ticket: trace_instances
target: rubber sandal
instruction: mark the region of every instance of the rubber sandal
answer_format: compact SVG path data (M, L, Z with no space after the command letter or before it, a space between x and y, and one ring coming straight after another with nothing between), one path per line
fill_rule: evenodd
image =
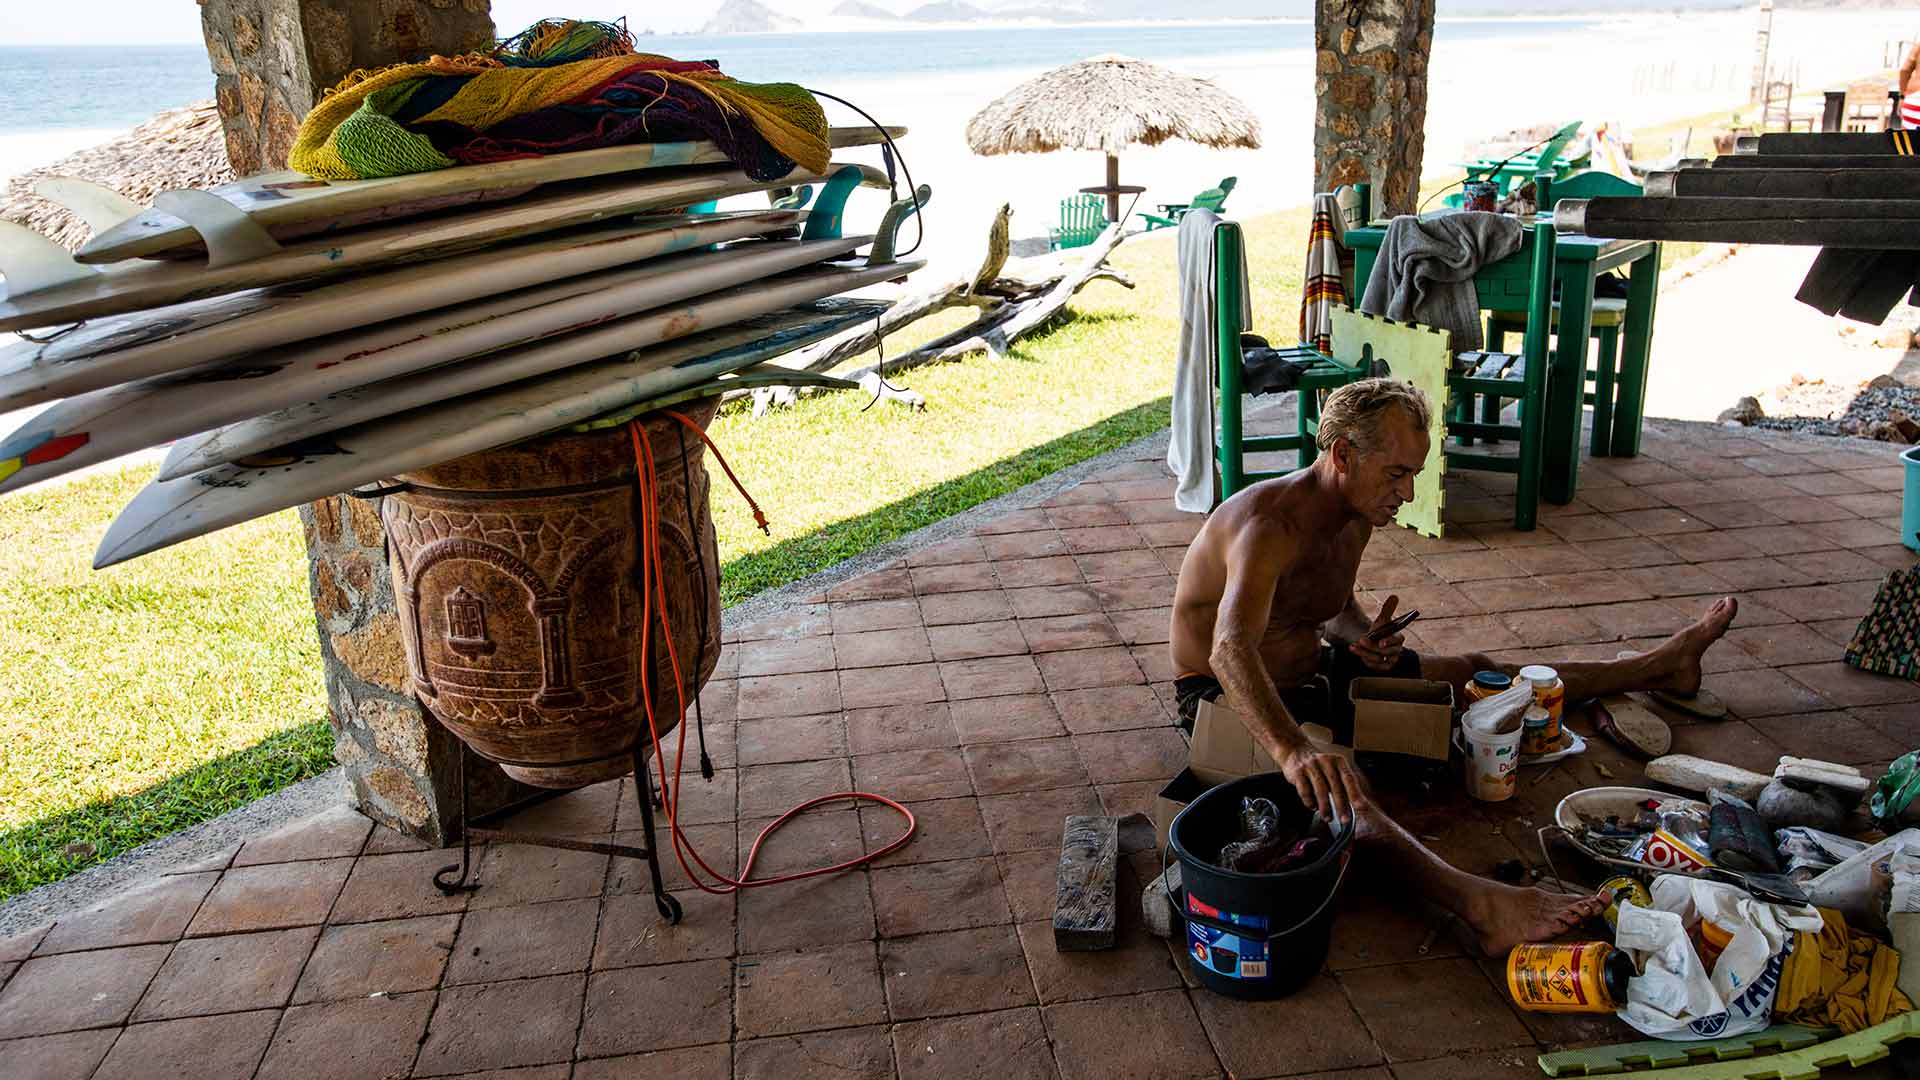
M1599 731L1630 753L1647 760L1666 755L1672 747L1672 732L1668 724L1640 703L1627 696L1619 695L1595 701L1595 722Z
M1666 691L1652 690L1640 692L1662 704L1700 719L1723 720L1729 715L1726 706L1712 691L1702 687L1693 696L1682 696ZM1636 658L1644 654L1634 651L1620 651L1616 658L1622 660Z

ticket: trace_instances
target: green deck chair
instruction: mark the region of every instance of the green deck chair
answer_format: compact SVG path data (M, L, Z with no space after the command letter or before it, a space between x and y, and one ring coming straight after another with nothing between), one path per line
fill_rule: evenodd
M1181 216L1192 209L1207 209L1217 213L1221 212L1227 198L1237 183L1237 177L1230 176L1223 179L1216 187L1200 192L1189 203L1159 204L1161 214L1157 215L1140 212L1138 216L1146 223L1146 231L1176 226Z
M1550 167L1556 181L1571 174L1586 158L1570 159L1562 157L1563 148L1577 135L1583 121L1574 121L1561 128L1537 150L1521 154L1510 160L1485 158L1472 162L1457 163L1466 171L1465 181L1490 180L1496 183L1499 197L1507 196L1517 182L1530 178ZM1458 192L1444 200L1448 206L1463 205L1464 196Z
M1644 417L1618 411L1617 388L1637 378L1637 372L1622 371L1618 340L1625 322L1626 300L1614 298L1596 298L1593 302L1590 334L1597 346L1593 365L1586 370L1586 379L1593 384L1592 392L1583 392L1583 401L1594 409L1589 445L1592 456L1605 456L1613 452L1615 430L1638 430ZM1641 196L1642 186L1604 172L1584 171L1548 185L1551 200L1608 196ZM1500 352L1509 333L1523 332L1527 323L1525 311L1497 310L1487 313L1487 349ZM1483 418L1490 423L1498 419L1502 401L1490 396L1483 403ZM1556 300L1553 309L1553 325L1557 332L1560 307Z
M1059 250L1091 245L1099 237L1108 223L1105 218L1105 200L1096 195L1084 193L1062 200L1060 204L1061 223L1059 227L1049 229L1049 250Z
M1215 326L1221 361L1216 368L1216 434L1215 453L1221 502L1255 482L1286 474L1280 471L1248 472L1244 460L1248 453L1296 451L1299 468L1310 466L1317 455L1320 395L1366 376L1366 369L1347 366L1305 345L1278 350L1288 358L1312 363L1298 384L1299 400L1296 435L1244 437L1242 406L1241 326L1247 321L1242 310L1243 284L1240 271L1244 241L1239 224L1225 220L1216 225L1214 235L1215 289Z

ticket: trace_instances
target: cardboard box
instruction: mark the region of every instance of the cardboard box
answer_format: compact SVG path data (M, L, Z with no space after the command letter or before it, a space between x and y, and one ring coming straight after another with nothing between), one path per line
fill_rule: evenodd
M1197 708L1194 731L1190 741L1189 766L1163 788L1156 798L1153 815L1156 828L1156 842L1160 850L1166 850L1173 818L1190 802L1214 786L1255 773L1280 771L1270 755L1254 741L1253 736L1238 714L1221 701L1202 701ZM1333 744L1331 731L1318 724L1303 724L1302 729L1315 749L1351 757L1351 749Z
M1354 751L1389 753L1443 761L1448 759L1452 731L1453 695L1451 684L1428 680L1375 677L1360 677L1351 681L1349 692L1355 715Z

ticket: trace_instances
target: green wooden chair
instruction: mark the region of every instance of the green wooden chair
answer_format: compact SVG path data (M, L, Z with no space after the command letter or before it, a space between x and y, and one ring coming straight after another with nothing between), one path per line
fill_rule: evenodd
M1593 384L1592 392L1583 390L1583 399L1594 411L1589 450L1595 457L1610 454L1615 428L1639 428L1643 417L1617 412L1617 387L1637 374L1621 370L1619 344L1627 307L1625 299L1598 298L1593 301L1590 334L1597 346L1593 364L1586 371L1585 379ZM1548 185L1551 200L1608 196L1641 196L1642 186L1606 173L1586 170ZM1502 351L1507 334L1525 331L1526 311L1495 309L1487 316L1487 341L1489 350ZM1483 402L1483 417L1489 424L1500 416L1502 401L1489 395ZM1553 307L1553 328L1557 331L1561 305L1556 301Z
M1244 240L1239 224L1224 220L1215 227L1215 332L1222 345L1216 373L1216 439L1214 447L1221 501L1257 481L1284 475L1284 471L1247 471L1246 454L1295 451L1300 469L1312 464L1317 455L1320 395L1367 376L1367 368L1346 366L1306 345L1277 350L1285 357L1311 364L1297 385L1299 400L1296 434L1248 438L1244 436L1242 405L1241 327L1246 320L1241 306L1244 286L1241 275Z
M1536 526L1544 461L1544 443L1547 378L1550 361L1548 344L1554 264L1555 232L1550 220L1537 220L1532 228L1532 256L1529 264L1515 264L1509 281L1480 283L1504 287L1510 292L1523 287L1526 298L1521 324L1525 337L1519 360L1499 377L1479 377L1470 372L1457 372L1449 377L1450 415L1447 432L1459 446L1445 448L1446 468L1516 473L1515 529L1528 531ZM1492 406L1480 420L1474 418L1474 403L1478 398L1491 402L1519 399L1518 424L1502 424L1500 408ZM1476 441L1518 440L1517 454L1494 454L1459 449ZM1498 350L1498 344L1490 340L1489 347Z
M1199 192L1190 203L1159 204L1160 215L1141 212L1137 215L1146 223L1146 231L1175 226L1183 214L1192 209L1207 209L1217 213L1221 212L1227 198L1237 183L1237 177L1230 176L1223 179L1216 187Z
M1105 216L1105 201L1099 196L1091 194L1080 194L1060 201L1061 224L1058 228L1049 228L1049 246L1052 251L1091 245L1108 225Z

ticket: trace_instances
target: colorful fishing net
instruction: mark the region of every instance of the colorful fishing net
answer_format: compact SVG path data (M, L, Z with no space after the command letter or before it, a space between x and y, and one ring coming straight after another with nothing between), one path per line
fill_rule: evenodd
M711 65L634 52L631 37L621 25L549 19L499 43L490 53L443 57L350 75L307 115L290 154L290 166L322 179L363 179L623 144L708 139L755 180L779 179L797 166L822 172L829 162L826 120L819 103L805 89L790 83L753 84L731 79Z

